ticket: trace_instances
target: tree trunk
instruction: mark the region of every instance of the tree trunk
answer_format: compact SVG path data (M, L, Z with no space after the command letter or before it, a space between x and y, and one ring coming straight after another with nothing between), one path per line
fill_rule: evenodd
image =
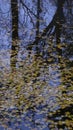
M37 40L39 37L39 33L40 21L40 0L37 0L37 13L36 26L36 35L35 39ZM36 44L36 53L39 54L38 41Z
M18 39L18 0L11 0L11 6L12 20L12 39L14 40Z
M18 38L19 40L18 33L18 0L11 0L11 7L12 21L12 40L11 53L11 58L10 56L11 61L9 62L11 62L11 66L12 70L16 67L17 58L18 50Z
M57 3L57 16L55 28L56 38L56 44L59 45L61 43L60 38L61 36L62 26L65 21L63 10L63 7L65 0L58 0ZM57 51L58 51L61 56L62 54L62 49L57 47Z
M40 20L40 0L37 0L37 13L36 26L36 38L40 37L39 36L39 32Z

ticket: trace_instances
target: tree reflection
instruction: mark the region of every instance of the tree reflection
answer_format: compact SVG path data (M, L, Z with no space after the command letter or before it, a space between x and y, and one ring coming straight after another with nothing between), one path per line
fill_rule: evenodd
M73 113L72 109L73 105L72 97L73 92L73 63L71 59L68 58L72 56L72 52L73 48L72 44L68 45L67 47L65 43L64 44L64 48L62 47L61 49L61 44L63 44L61 40L62 36L62 31L64 22L67 17L63 9L65 4L66 0L57 0L56 11L50 23L48 23L40 34L40 12L41 0L37 0L36 10L37 14L36 16L32 9L27 6L27 0L25 4L23 0L20 1L24 8L26 8L32 17L36 17L35 24L35 28L37 29L34 29L35 34L34 38L35 40L32 40L32 43L29 42L32 50L28 50L26 46L24 47L22 44L20 53L19 54L20 55L18 63L18 68L16 69L17 58L18 54L18 44L19 39L18 30L18 1L16 0L12 0L11 2L12 24L12 38L11 55L10 59L12 72L10 76L10 74L4 74L4 84L0 84L1 96L0 108L1 112L0 116L1 120L1 124L3 123L8 127L12 128L17 129L21 127L22 129L23 124L26 125L32 129L44 129L46 130L46 127L51 130L64 129L72 129L73 125L72 126L73 120L72 121L73 115L72 117ZM39 53L35 53L33 46L35 46L38 45L39 49ZM27 35L23 36L23 37L27 39L29 30L28 32L27 30ZM66 36L68 33L68 28L66 28L67 32L66 31ZM72 36L71 28L69 32ZM23 44L25 44L24 40L23 39ZM38 52L37 48L36 51ZM31 23L33 22L28 22ZM33 35L32 38L33 39Z
M11 62L11 66L12 72L16 67L17 58L18 50L18 38L19 40L18 31L18 1L16 0L11 0L11 7L12 21L12 40L11 53L11 58L10 56Z
M56 25L55 24L56 28L55 26L56 39L56 43L57 45L61 43L60 39L62 31L62 27L65 21L64 13L63 12L63 8L65 1L66 0L58 0L57 3L57 12ZM62 55L62 51L60 47L59 49L57 46L57 51L58 51L60 55Z

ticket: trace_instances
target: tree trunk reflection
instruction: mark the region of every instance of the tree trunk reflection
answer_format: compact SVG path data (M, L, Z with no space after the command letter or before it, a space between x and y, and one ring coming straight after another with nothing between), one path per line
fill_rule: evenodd
M11 6L12 20L12 40L11 53L11 58L10 56L11 60L10 63L11 61L11 67L12 71L15 69L17 60L18 48L18 1L16 0L11 0Z

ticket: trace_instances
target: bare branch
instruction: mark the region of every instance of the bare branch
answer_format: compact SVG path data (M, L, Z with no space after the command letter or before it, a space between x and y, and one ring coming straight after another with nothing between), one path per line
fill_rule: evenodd
M27 49L32 48L32 46L38 43L40 39L41 40L48 32L49 30L50 32L50 28L51 30L56 23L57 15L57 10L51 22L50 21L50 25L49 23L48 26L43 30L42 34L38 35L40 36L38 37L37 38L34 42L27 46Z
M27 4L23 4L25 3L21 0L20 1L21 3L31 14L37 18L37 15L33 13L34 12L30 10L26 5Z

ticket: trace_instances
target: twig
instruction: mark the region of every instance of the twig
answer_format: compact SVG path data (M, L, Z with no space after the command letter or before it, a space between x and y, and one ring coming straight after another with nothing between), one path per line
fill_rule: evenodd
M21 0L20 1L25 8L32 14L37 18L37 15L33 13L34 12L30 10L26 5L27 4L23 4L25 3Z

